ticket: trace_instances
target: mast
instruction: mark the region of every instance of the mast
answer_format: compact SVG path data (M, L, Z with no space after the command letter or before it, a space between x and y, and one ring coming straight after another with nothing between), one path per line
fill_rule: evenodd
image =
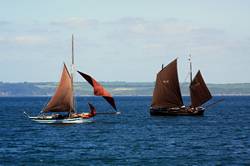
M191 88L192 80L192 66L191 55L190 53L188 58L189 64L189 71L190 69L189 73L190 77L190 83L189 85L190 89L189 87L190 97L192 96ZM191 100L192 100L192 99L191 98ZM192 101L191 102L192 104Z
M71 59L72 57L71 61L72 59L71 64L71 75L72 87L73 101L73 109L75 109L71 112L75 111L76 113L75 104L74 89L74 72L75 68L74 59L74 37L72 33L72 54Z
M189 59L188 57L189 62L190 72L189 71L190 75L190 85L192 81L192 67L191 54L189 54Z

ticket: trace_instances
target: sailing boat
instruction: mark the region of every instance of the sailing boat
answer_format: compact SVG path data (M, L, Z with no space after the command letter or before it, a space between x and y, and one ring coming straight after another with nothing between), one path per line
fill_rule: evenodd
M155 87L154 89L152 103L150 109L150 115L160 115L164 116L173 115L184 115L188 116L197 115L203 115L205 108L201 106L206 102L212 98L210 91L208 89L200 71L199 70L193 79L192 76L192 70L191 55L189 59L190 61L190 85L189 87L191 99L191 106L186 107L183 103L178 77L177 66L177 59L174 60L165 67L162 67L162 69L157 75Z
M24 114L28 116L31 120L41 123L78 123L91 122L96 114L96 110L94 106L92 104L88 103L89 104L90 112L88 113L77 113L76 109L76 105L74 95L73 79L74 71L74 39L72 34L72 70L71 75L69 72L65 64L64 64L60 82L55 92L55 93L45 107L38 116L34 117L29 116L28 114L24 112ZM107 100L116 109L115 103L113 98L112 97L102 86L102 85L97 82L93 79L93 81L97 87L95 91L96 94L103 95ZM66 115L58 114L60 112L64 112L68 113ZM48 113L57 113L57 114L47 115L45 114Z

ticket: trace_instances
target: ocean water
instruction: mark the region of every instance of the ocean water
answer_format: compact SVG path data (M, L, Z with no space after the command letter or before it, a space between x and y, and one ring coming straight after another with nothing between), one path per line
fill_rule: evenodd
M151 97L115 97L118 109L123 113L119 115L97 115L93 123L80 124L64 126L49 125L32 122L23 115L23 110L32 115L38 114L48 100L46 97L36 97L0 98L0 165L106 165L250 165L250 96L224 96L225 101L206 111L204 116L196 117L150 117L148 109L151 101ZM94 104L98 112L104 112L111 111L111 107L101 98L97 97L82 97L77 99L78 111L88 111L87 102ZM216 100L222 97L215 97ZM187 102L188 98L183 98Z

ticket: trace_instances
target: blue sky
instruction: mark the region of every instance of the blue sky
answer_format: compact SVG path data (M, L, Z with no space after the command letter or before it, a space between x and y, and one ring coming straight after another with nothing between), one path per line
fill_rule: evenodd
M58 81L62 67L63 62L70 63L71 47L71 33L75 35L75 57L78 70L85 72L93 76L98 80L109 81L154 81L156 73L160 68L162 63L166 64L175 58L179 57L179 80L184 82L188 71L187 56L192 53L194 71L201 70L207 83L223 83L250 82L250 20L250 1L240 0L201 1L195 0L186 1L148 0L98 0L75 0L71 1L61 0L50 1L46 0L40 1L22 0L10 0L1 2L0 13L0 80L5 82L42 81ZM76 81L82 81L80 77L76 77Z

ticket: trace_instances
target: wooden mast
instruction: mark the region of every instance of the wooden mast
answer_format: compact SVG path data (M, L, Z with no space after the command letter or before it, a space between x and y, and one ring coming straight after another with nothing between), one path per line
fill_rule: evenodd
M191 95L191 91L192 77L192 64L191 59L191 55L190 53L188 58L189 64L189 71L190 69L189 73L190 77L190 82L189 86L190 98L192 94ZM192 100L191 103L192 105Z
M74 110L72 111L76 112L75 106L76 108L75 104L74 89L74 72L75 68L74 59L74 37L72 33L72 56L71 59L72 57L71 61L72 59L71 64L71 75L72 87L73 101L73 108Z
M189 59L188 57L189 62L190 72L190 85L192 81L192 67L191 54L189 54Z

